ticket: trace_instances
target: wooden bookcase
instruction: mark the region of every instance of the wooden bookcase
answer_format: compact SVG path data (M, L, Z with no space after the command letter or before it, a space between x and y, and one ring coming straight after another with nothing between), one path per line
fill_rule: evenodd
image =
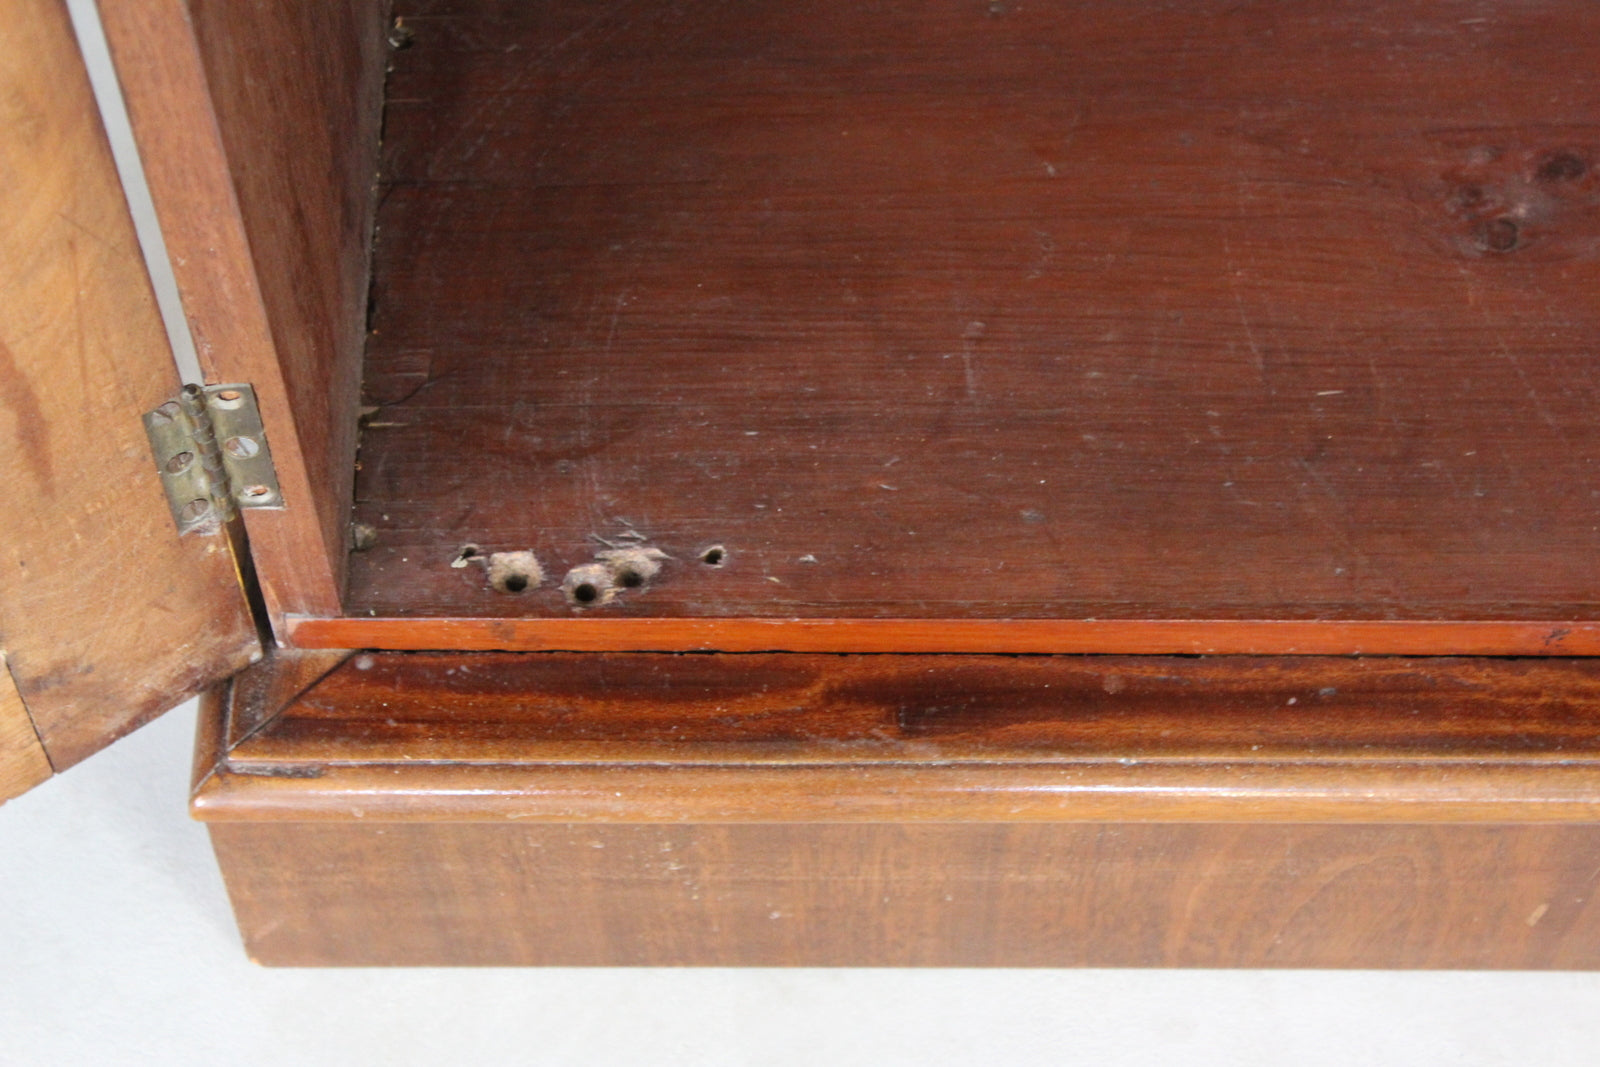
M137 542L206 558L210 648L183 649L134 710L98 712L108 693L69 692L0 618L21 704L58 766L172 697L259 661L210 697L195 783L251 953L264 962L1589 967L1600 963L1600 555L1600 436L1593 433L1600 271L1600 12L1583 3L1033 3L1023 0L590 5L458 0L100 0L102 15L207 381L251 383L259 397L285 506L247 512L239 529L268 654L258 654L223 537L179 536L150 519ZM20 20L54 26L54 2L4 0ZM94 644L62 655L130 669Z

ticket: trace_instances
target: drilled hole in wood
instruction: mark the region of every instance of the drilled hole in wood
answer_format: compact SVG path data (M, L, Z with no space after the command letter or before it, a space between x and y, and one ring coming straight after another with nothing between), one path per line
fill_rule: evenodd
M593 607L608 603L616 596L616 587L610 568L601 563L591 563L572 568L567 574L563 583L563 591L571 606L582 608Z
M1520 230L1516 222L1508 218L1497 218L1486 222L1480 229L1479 238L1481 244L1486 250L1501 253L1510 252L1518 246L1520 235Z
M501 592L519 594L538 586L543 580L542 569L532 551L498 552L487 556L487 577L491 586Z
M714 567L719 567L725 564L728 555L727 551L722 545L713 545L702 551L699 557L702 563Z
M469 543L460 547L450 563L453 568L462 568L467 566L472 562L481 558L482 550L478 545Z
M659 549L641 546L621 549L611 549L598 553L596 558L608 569L612 581L619 587L627 589L636 589L645 585L658 575L664 561L671 557Z

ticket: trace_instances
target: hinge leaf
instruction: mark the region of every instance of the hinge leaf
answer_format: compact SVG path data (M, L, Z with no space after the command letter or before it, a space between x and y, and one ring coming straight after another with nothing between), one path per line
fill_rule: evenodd
M242 508L282 508L283 503L264 428L253 389L246 383L203 386L187 385L179 395L143 416L147 437L179 533L215 533Z

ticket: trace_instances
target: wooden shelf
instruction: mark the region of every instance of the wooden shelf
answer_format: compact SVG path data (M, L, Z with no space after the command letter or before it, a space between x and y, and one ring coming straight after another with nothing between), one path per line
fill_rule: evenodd
M377 529L376 548L351 559L349 616L562 619L575 613L557 589L566 570L636 533L672 555L657 581L583 614L592 619L1574 620L1594 617L1600 598L1596 340L1600 333L1600 131L1600 14L1580 3L1541 5L1475 19L1473 6L1130 4L872 6L814 0L723 8L667 3L597 12L583 5L397 4L413 44L395 54L388 86L372 317L356 515ZM548 576L542 588L509 596L451 560L465 543L536 551ZM696 562L712 543L729 552L719 569Z

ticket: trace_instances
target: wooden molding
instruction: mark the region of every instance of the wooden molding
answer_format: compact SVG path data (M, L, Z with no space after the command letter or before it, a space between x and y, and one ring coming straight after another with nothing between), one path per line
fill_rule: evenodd
M748 655L361 653L329 672L236 746L196 790L195 813L205 820L327 820L621 822L985 822L989 821L1552 822L1600 820L1600 662L1577 660Z
M355 653L325 673L327 653L285 653L206 705L193 810L208 824L251 957L276 965L933 965L1593 968L1600 908L1592 905L1600 813L1600 661L1429 658Z

